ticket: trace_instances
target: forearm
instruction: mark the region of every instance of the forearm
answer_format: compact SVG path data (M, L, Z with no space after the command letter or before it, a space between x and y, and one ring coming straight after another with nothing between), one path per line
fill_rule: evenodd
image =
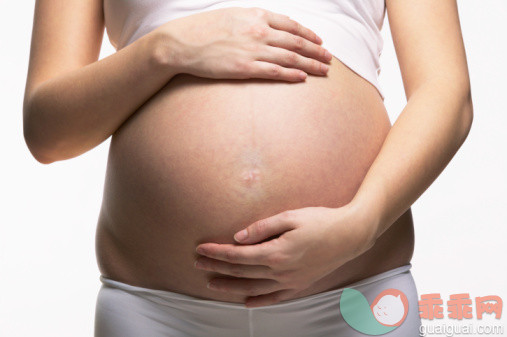
M176 68L167 62L161 62L160 51L157 50L160 37L155 33L146 35L112 55L81 68L68 72L63 75L47 80L34 89L30 96L25 96L24 109L24 133L28 147L37 160L46 163L73 158L95 147L116 131L123 122L177 73Z
M419 197L431 184L444 169L461 146L469 133L473 117L473 108L468 90L451 89L443 83L434 82L420 87L416 92L411 95L407 104L389 132L379 153L366 175L351 204L355 205L359 212L365 212L370 216L372 229L370 240L371 244L395 222Z

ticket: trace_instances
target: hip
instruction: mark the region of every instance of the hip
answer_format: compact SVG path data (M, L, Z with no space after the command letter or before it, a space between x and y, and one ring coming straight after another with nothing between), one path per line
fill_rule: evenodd
M418 333L420 324L417 289L410 270L412 264L406 264L347 285L343 287L263 307L247 308L241 304L205 299L170 291L157 290L134 286L100 276L102 284L97 298L95 324L95 337L138 336L156 337L160 336L232 336L236 337L273 336L364 336L364 334L382 334L386 336L412 336Z

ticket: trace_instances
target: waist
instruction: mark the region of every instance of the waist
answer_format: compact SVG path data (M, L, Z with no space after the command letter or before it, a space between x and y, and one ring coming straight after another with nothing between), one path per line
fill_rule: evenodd
M100 336L106 331L122 335L133 330L138 331L141 326L145 335L153 331L163 331L169 335L186 336L305 336L322 336L355 335L359 333L369 335L385 334L396 329L393 336L413 336L417 331L421 324L417 309L418 305L418 292L410 270L412 264L406 264L372 276L338 289L326 291L261 307L247 308L243 304L199 298L175 292L157 290L135 286L100 276L102 284L97 298L96 315L97 319L96 330Z
M206 298L202 298L186 294L164 290L152 289L128 284L100 275L100 282L105 286L120 289L148 298L157 298L159 303L164 302L176 302L180 305L197 305L201 307L213 308L224 307L238 309L253 310L260 309L263 307L251 308L247 308L241 303L221 301ZM326 301L335 298L346 288L360 290L369 287L374 287L376 283L401 276L402 275L411 277L410 269L412 268L411 262L404 265L379 273L336 289L329 290L298 298L284 301L267 306L270 308L275 308L290 307L294 308L303 304L308 305L308 302Z

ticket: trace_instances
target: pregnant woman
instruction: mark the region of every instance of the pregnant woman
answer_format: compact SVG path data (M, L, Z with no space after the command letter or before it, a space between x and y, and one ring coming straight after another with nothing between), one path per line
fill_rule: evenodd
M414 243L414 231L410 207L443 170L468 136L473 117L469 77L456 0L107 0L36 0L34 26L24 105L24 135L30 151L43 164L74 158L111 138L103 198L96 233L96 251L102 285L96 300L95 337L222 336L362 336L366 335L415 336L420 325L417 291L410 272ZM387 12L408 102L393 126L389 121L378 80L379 60L383 45L381 28ZM98 61L104 28L117 52Z

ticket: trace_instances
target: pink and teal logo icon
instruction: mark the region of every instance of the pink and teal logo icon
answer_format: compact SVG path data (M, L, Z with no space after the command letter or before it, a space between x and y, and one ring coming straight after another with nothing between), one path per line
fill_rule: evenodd
M342 293L340 300L340 310L343 318L351 327L360 332L367 335L381 335L389 332L395 329L402 324L406 317L408 312L408 300L405 294L399 290L391 288L385 290L378 294L374 301L370 305L362 293L357 290L350 288L345 288Z

